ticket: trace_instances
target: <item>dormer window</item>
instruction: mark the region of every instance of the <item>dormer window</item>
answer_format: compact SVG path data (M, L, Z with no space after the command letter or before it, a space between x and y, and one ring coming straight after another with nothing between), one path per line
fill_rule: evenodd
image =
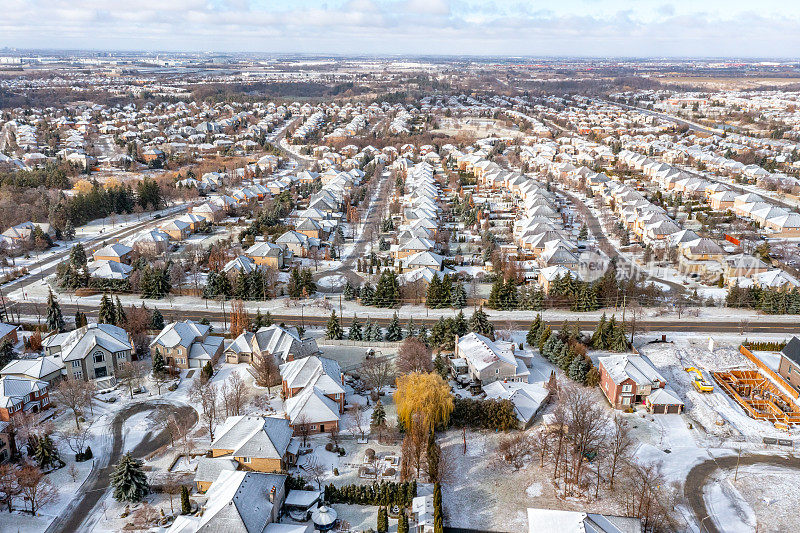
M105 359L105 357L103 352L98 350L99 351L94 352L93 357L95 363L103 363Z

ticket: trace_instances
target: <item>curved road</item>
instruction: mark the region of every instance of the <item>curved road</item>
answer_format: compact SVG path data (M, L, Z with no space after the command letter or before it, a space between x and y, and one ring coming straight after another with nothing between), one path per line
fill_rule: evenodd
M693 467L688 474L684 486L684 493L697 521L701 526L700 533L723 533L709 516L709 512L704 499L703 491L711 476L719 469L729 469L736 468L737 460L740 467L756 464L763 464L779 466L785 468L800 469L800 458L769 455L744 455L739 458L735 456L726 457L708 460Z
M198 420L198 413L190 406L151 402L143 402L134 404L117 413L111 423L112 445L110 454L103 456L103 466L96 461L89 476L80 489L80 495L72 501L62 514L52 522L46 533L72 533L80 530L81 526L110 486L109 479L114 466L121 459L124 441L123 430L124 423L130 416L147 411L156 411L160 409L173 411L180 418L189 417L195 425ZM149 432L130 452L134 457L141 459L169 442L169 435L165 429L154 434Z

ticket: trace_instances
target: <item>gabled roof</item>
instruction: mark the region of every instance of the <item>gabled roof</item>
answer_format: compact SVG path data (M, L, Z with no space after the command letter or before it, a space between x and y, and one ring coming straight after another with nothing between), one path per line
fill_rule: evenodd
M285 363L279 367L282 378L289 389L316 387L324 394L344 394L345 391L341 383L341 370L338 362L324 357L312 356Z
M512 351L507 349L502 349L492 340L482 335L473 332L458 338L458 344L459 354L470 362L479 371L499 361L517 367L517 363Z
M13 374L26 376L35 379L41 379L51 374L61 371L64 367L63 363L57 358L50 356L44 356L33 359L21 359L13 360L0 370L0 374L5 375Z
M210 447L216 450L233 450L232 456L239 457L282 459L286 453L292 434L288 421L282 418L247 416L235 416L227 419L223 427Z
M223 471L207 492L207 503L197 529L198 533L216 533L229 532L262 533L271 520L274 504L268 500L273 487L277 493L282 492L286 479L285 475L238 471Z
M108 324L97 324L93 323L66 334L52 335L43 340L43 346L50 348L60 348L61 358L64 362L83 359L97 346L102 348L113 354L125 351L133 351L133 346L129 339L128 333L124 329Z
M312 424L330 422L339 420L338 407L336 403L325 395L321 390L314 386L309 386L304 389L298 394L290 398L285 401L285 410L291 424L293 425L304 422Z
M210 326L202 324L189 320L184 321L174 322L166 326L150 344L151 346L158 344L167 348L173 348L179 345L189 348L196 339L202 339L209 333Z
M616 384L620 384L627 379L631 379L638 385L645 385L652 384L656 382L666 382L665 378L660 374L647 357L643 356L626 354L617 354L598 358L600 364Z

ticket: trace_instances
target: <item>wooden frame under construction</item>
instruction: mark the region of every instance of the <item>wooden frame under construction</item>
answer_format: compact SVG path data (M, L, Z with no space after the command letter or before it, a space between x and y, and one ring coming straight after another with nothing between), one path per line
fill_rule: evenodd
M725 392L744 408L745 412L754 419L770 421L777 427L786 429L790 426L800 424L800 409L793 401L791 397L782 391L760 372L752 370L735 370L723 372L712 372L712 376Z

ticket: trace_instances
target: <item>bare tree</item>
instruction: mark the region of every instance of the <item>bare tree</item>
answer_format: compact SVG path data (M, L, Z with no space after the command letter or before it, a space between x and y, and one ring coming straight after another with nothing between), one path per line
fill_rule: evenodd
M148 530L156 524L160 518L160 514L153 506L146 502L133 512L131 517L135 528L142 530Z
M518 432L502 437L499 442L496 451L498 460L509 465L515 470L519 470L524 464L524 458L532 453L533 449L531 440L527 434L523 432Z
M191 427L188 421L182 421L173 415L169 415L168 421L171 437L175 443L177 443L180 448L181 453L188 458L194 446L194 442L191 436Z
M628 422L623 419L619 415L615 415L613 420L612 427L609 437L608 447L606 449L610 469L609 476L610 489L613 491L615 475L621 462L625 461L630 453L634 442L629 429Z
M321 483L327 470L324 465L320 463L316 455L310 455L308 461L304 464L303 469L318 485L318 489L321 490Z
M238 416L242 414L242 411L246 402L246 396L247 388L245 382L238 372L232 372L225 382L228 386L228 402L232 416Z
M254 356L252 365L255 371L255 380L257 385L263 387L267 387L269 393L269 388L280 383L280 370L274 358L271 354L266 354L256 357Z
M412 418L411 425L407 429L402 445L401 464L401 477L406 480L412 476L419 478L424 462L424 457L427 445L428 437L428 425L420 413L415 413Z
M605 410L597 401L591 389L577 385L562 386L564 405L567 415L568 430L572 444L570 458L571 477L564 480L573 487L579 484L585 465L586 455L597 451L605 436L607 425L607 416Z
M550 449L551 440L552 438L550 433L545 429L541 429L532 434L532 444L533 450L539 454L540 458L540 468L544 467L544 460Z
M2 495L2 503L6 506L9 513L12 512L13 497L18 494L20 489L18 484L17 469L13 464L5 463L0 465L0 495Z
M381 358L371 358L364 362L360 369L361 377L367 387L374 390L379 391L391 382L394 376L394 369L392 364L389 360Z
M626 514L641 518L644 532L670 531L675 529L672 523L672 518L665 502L671 502L675 496L661 471L661 463L650 463L640 464L631 462L626 465L627 474L624 484L625 495L624 500Z
M204 383L198 379L193 382L189 392L191 398L201 406L201 414L204 422L209 433L210 438L213 442L214 436L213 432L218 420L218 390L215 384L209 381Z
M166 478L163 484L163 492L167 494L169 498L171 513L174 514L175 510L174 511L173 499L176 495L180 494L182 488L182 484L178 478L175 474L169 474Z
M80 429L80 417L83 409L90 403L87 399L87 392L89 385L85 381L73 377L67 374L49 394L56 404L63 405L72 411L75 420L76 428Z
M83 453L90 436L90 433L92 422L90 421L82 427L78 426L67 431L63 432L59 435L64 442L66 442L71 451L77 455Z
M30 511L33 516L39 508L55 500L57 496L57 491L48 478L36 467L32 465L25 465L17 472L18 484L20 493L30 505Z
M74 484L77 480L78 474L77 466L76 468L76 463L72 462L69 466L67 472L71 479Z
M303 443L304 448L307 444L307 441L310 434L310 427L311 425L306 414L301 414L297 420L294 425L296 431L301 438Z
M339 429L338 425L332 425L329 430L329 438L335 449L338 449L340 440L340 433Z
M433 362L431 356L431 351L429 347L417 337L408 337L402 342L395 361L395 365L399 373L404 374L415 372L429 372L433 370Z
M125 384L129 391L130 398L133 399L133 394L134 390L141 388L146 373L143 361L136 361L130 362L126 361L119 366L116 373L117 380L121 381Z
M351 412L352 417L351 422L351 429L358 432L363 441L369 428L369 423L365 414L365 408L358 404L355 404Z

